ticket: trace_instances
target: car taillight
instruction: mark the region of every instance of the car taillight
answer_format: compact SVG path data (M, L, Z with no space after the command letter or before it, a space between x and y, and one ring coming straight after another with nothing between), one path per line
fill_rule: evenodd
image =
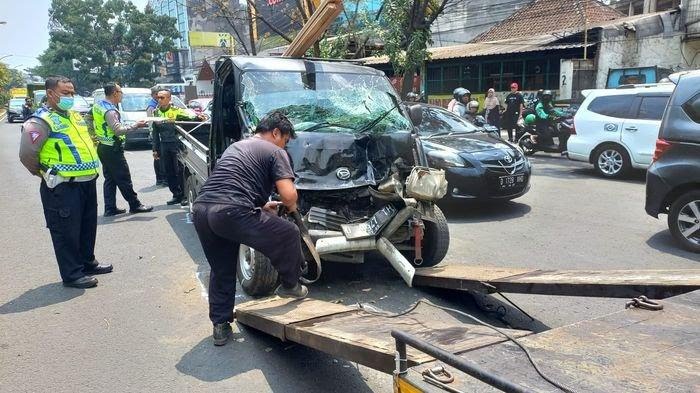
M655 147L655 150L653 155L652 162L659 160L664 153L669 150L672 145L673 144L663 139L657 139Z

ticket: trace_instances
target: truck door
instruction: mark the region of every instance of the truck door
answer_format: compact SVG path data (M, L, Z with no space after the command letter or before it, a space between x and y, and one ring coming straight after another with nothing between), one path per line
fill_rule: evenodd
M669 99L669 95L655 94L657 95L647 95L646 94L637 97L633 105L632 116L625 120L622 128L621 139L622 143L627 146L631 154L631 158L634 162L645 166L650 165L659 131L661 119Z

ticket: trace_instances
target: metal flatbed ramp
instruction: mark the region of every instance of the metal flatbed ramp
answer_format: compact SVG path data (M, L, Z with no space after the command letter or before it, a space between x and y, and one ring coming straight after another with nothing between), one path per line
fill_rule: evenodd
M274 298L248 302L236 306L236 318L239 323L262 331L283 340L297 343L387 373L393 372L395 365L395 342L391 336L391 329L400 328L455 353L476 349L504 341L504 337L486 327L464 323L445 312L422 305L407 315L392 318L373 315L359 309L312 299L296 300ZM411 366L431 361L433 358L417 351L408 351L408 361ZM532 333L529 331L503 329L517 337L521 337Z
M460 290L468 290L491 293L497 290L501 292L570 296L615 297L629 298L644 295L650 298L661 299L700 289L700 269L656 270L545 270L454 265L449 265L429 268L416 269L412 285Z
M532 354L535 360L544 373L566 387L576 392L700 392L700 290L661 301L665 309L658 311L651 311L635 308L624 310L590 320L528 336L519 340ZM511 342L504 342L460 354L463 359L533 392L557 392L561 391L542 379L535 371L523 352ZM449 366L443 366L456 377L448 386L461 392L495 392L495 389ZM425 369L437 366L437 361L410 368L404 378L423 392L442 392L446 391L427 384L421 374Z

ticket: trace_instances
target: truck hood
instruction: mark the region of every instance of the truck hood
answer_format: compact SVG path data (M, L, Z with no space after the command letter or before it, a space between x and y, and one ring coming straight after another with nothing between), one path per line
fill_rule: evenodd
M344 133L299 132L296 138L288 142L287 149L297 178L295 184L299 190L338 190L378 184L389 176L392 164L399 158L409 164L413 162L412 148L413 144L412 135L406 132L376 135L355 135Z

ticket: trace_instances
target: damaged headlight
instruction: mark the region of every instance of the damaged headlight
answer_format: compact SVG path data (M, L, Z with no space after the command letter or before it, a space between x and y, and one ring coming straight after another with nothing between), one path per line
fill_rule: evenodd
M457 153L440 150L431 150L426 153L430 167L436 168L455 167L471 167L472 165L457 154Z

